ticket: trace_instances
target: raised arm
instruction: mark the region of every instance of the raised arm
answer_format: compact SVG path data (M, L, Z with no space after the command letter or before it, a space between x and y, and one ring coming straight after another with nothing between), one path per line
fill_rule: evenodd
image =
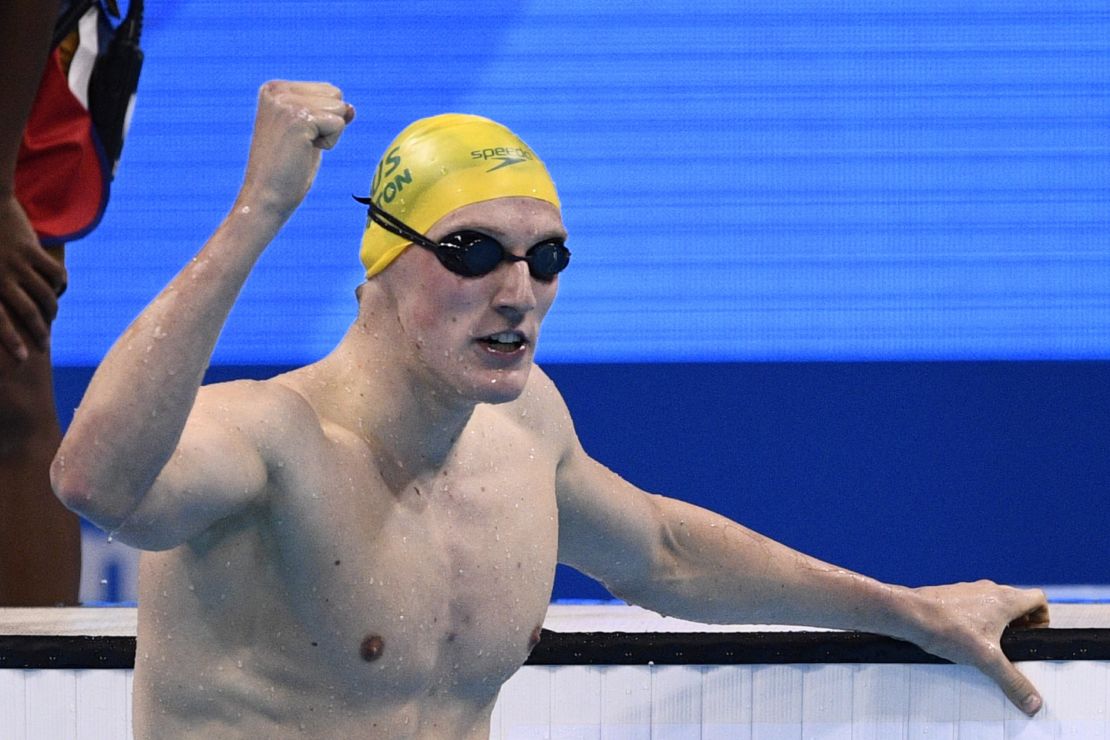
M55 491L65 504L108 531L121 532L121 539L146 547L169 547L259 494L267 481L267 468L254 431L263 429L272 404L286 405L296 412L296 404L275 389L252 396L256 384L238 383L197 392L216 341L231 308L254 263L307 193L320 162L321 150L333 146L354 113L336 88L323 83L270 82L262 86L245 180L231 212L200 251L137 318L114 345L94 375L50 470ZM130 526L128 520L139 512L145 527Z
M974 665L998 683L1012 702L1030 715L1039 709L1042 701L1031 683L1004 657L999 644L1002 631L1013 622L1047 623L1047 605L1041 591L1006 588L987 582L915 589L885 584L805 555L698 506L645 492L628 483L585 454L571 428L566 434L566 445L557 476L559 511L559 559L604 583L616 596L667 615L711 623L751 623L803 625L874 632L913 642L932 654L957 662ZM549 412L568 420L567 414L552 401Z

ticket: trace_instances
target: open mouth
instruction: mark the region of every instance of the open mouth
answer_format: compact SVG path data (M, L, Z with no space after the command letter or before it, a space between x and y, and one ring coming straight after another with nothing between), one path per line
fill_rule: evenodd
M477 340L482 343L492 351L502 353L513 353L523 348L525 344L524 336L520 333L515 331L506 331L490 335Z

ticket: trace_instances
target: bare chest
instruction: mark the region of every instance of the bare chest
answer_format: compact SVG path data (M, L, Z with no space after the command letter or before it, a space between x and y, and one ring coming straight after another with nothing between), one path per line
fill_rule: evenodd
M289 512L292 521L277 523L283 585L295 600L290 607L305 630L306 660L317 658L345 684L407 694L424 693L493 692L523 662L538 636L550 596L557 553L557 517L554 486L554 462L529 451L522 454L464 454L435 475L411 480L400 491L370 484L361 491L355 486L312 501L318 510Z

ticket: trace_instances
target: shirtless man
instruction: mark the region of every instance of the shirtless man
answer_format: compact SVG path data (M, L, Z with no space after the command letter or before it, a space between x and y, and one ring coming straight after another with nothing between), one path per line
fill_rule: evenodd
M601 579L617 596L665 614L709 622L787 623L865 630L907 639L938 655L980 667L1023 711L1036 713L1041 697L1000 651L999 636L1012 621L1046 622L1044 594L982 583L913 589L887 585L806 557L706 510L637 489L589 457L579 444L560 393L532 361L541 322L555 298L565 235L555 191L540 160L511 132L484 118L446 115L414 123L388 148L376 174L362 256L369 278L358 289L358 317L335 349L322 360L270 380L198 387L221 328L255 261L304 198L324 150L332 147L355 113L330 84L273 82L263 86L244 184L231 212L209 241L119 339L95 375L54 462L51 479L61 500L121 540L143 549L134 703L136 737L486 738L499 687L519 668L537 639L559 560Z

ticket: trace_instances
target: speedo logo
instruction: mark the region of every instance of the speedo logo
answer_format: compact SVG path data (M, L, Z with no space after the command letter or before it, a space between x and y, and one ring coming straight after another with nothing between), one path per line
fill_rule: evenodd
M470 151L471 159L479 159L487 161L494 160L499 162L485 172L491 172L501 168L518 164L534 159L534 155L527 150L520 147L492 147Z

